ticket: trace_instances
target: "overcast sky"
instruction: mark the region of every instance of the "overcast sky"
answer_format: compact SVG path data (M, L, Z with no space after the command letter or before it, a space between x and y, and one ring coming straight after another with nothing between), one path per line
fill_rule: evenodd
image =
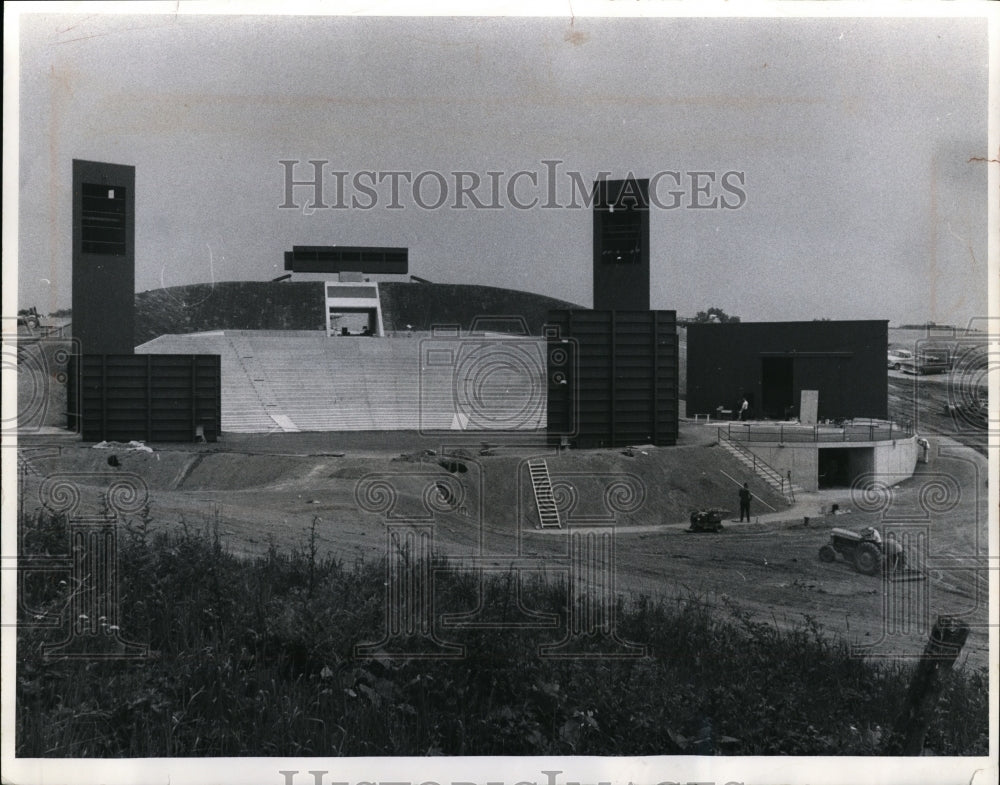
M283 252L298 244L408 246L411 273L436 281L506 286L592 305L591 214L585 207L541 208L546 201L570 204L572 171L589 183L601 172L659 178L660 205L651 205L652 306L688 315L715 305L746 320L865 318L962 324L986 313L987 164L968 159L987 156L987 25L984 19L445 19L167 16L33 15L21 17L19 303L48 311L70 304L71 164L74 157L136 166L136 290L215 280L266 280L283 273ZM345 209L285 209L285 160L297 160L295 179L311 179L310 159L327 161L324 202L336 200L335 171L345 172ZM426 174L417 196L401 174L395 210L387 178L372 197L352 186L359 172L440 172L448 190L446 206L433 210L441 181ZM470 171L484 182L474 194L490 210L456 194L454 171ZM510 179L521 170L512 199L537 206L519 210L508 197ZM300 206L314 201L311 187L292 191Z

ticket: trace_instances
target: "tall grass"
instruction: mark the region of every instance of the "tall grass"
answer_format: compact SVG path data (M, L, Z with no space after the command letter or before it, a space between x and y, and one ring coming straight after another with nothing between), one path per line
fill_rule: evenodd
M441 637L466 646L459 659L355 659L354 644L380 640L385 630L386 564L377 562L346 564L318 553L314 529L301 549L242 560L223 549L215 522L151 533L148 513L127 525L119 541L120 624L125 638L150 644L151 656L137 661L81 660L42 657L41 645L61 639L63 631L26 625L18 630L16 754L27 757L424 755L883 754L892 747L889 733L906 691L909 669L857 659L807 617L791 632L756 620L735 605L721 615L693 597L670 601L641 598L618 602L619 637L648 645L650 656L639 659L552 659L539 656L539 645L557 642L566 628L567 592L564 581L521 577L522 606L559 618L557 629L466 628L444 630ZM927 742L938 754L987 754L986 672L952 674ZM434 560L436 614L480 610L477 620L502 622L524 617L518 606L515 574L482 576ZM55 553L65 546L65 520L37 513L24 519L24 551ZM24 603L35 611L65 616L68 586L36 577L25 581Z

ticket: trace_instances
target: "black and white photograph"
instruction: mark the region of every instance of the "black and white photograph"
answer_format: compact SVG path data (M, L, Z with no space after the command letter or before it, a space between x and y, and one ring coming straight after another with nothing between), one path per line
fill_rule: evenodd
M674 783L992 783L998 777L998 490L1000 363L1000 11L991 3L703 3L623 0L445 3L5 2L2 345L2 777L5 784L264 783L279 785L667 785Z

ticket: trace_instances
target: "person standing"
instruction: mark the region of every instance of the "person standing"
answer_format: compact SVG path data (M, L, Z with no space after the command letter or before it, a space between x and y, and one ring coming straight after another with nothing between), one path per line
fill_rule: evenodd
M883 551L887 567L890 572L901 571L905 569L905 561L902 544L896 538L894 532L889 532L885 541Z
M740 523L746 515L746 521L750 523L750 503L752 495L749 489L748 483L744 483L742 488L739 491L740 517Z
M739 412L739 420L742 421L746 420L748 418L748 414L749 404L747 398L743 397L741 401Z

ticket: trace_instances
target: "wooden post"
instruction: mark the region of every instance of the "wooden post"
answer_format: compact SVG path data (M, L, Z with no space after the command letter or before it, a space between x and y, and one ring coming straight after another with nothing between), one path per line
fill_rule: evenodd
M944 685L944 676L952 667L968 637L969 629L965 623L951 617L941 616L935 622L928 642L913 677L904 707L896 723L897 744L901 744L901 754L911 756L921 755L925 738Z

